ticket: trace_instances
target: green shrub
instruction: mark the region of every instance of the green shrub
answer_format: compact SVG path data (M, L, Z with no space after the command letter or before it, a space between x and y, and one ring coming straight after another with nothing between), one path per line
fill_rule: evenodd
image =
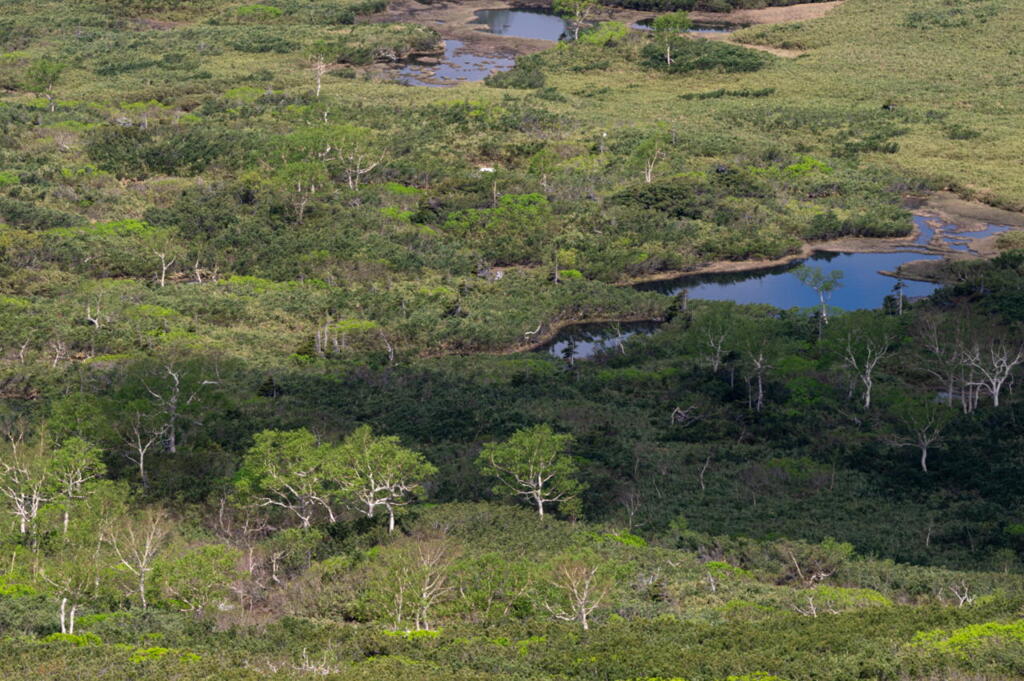
M913 10L905 16L903 24L909 28L924 30L939 28L943 29L968 27L976 23L983 23L987 21L998 13L998 7L993 2L979 2L975 0L945 0L943 6Z
M629 34L629 29L624 23L616 21L601 22L596 26L582 33L578 40L579 43L596 45L600 46L613 45L624 39Z
M34 202L24 201L0 195L0 223L5 223L11 226L27 229L38 230L60 227L68 227L82 224L86 221L83 217L56 209Z
M671 39L672 64L666 62L664 46L652 42L645 46L641 52L642 62L648 67L674 74L717 69L728 73L757 71L768 65L772 58L765 53L722 42L703 39L693 39L680 36Z
M947 138L953 140L970 140L980 137L981 133L977 130L962 124L951 124L945 128L945 133Z
M282 54L288 53L298 50L300 46L298 43L261 29L259 32L252 30L246 31L237 37L226 42L228 46L239 52L256 54L272 52Z
M417 24L407 24L395 23L381 24L358 24L341 30L332 46L332 56L335 62L357 65L365 65L377 62L392 62L401 61L414 54L435 54L441 50L441 39L437 32L431 28Z
M75 646L100 645L102 641L98 635L91 633L73 634L61 633L57 632L49 635L43 638L41 642L48 643L56 642L63 643Z
M507 71L490 75L484 80L485 86L497 88L530 89L544 88L546 81L546 77L542 70L539 58L533 57L520 57L514 67Z
M240 21L258 23L265 23L279 18L284 14L283 10L277 7L259 4L252 4L235 8L234 13L236 18Z

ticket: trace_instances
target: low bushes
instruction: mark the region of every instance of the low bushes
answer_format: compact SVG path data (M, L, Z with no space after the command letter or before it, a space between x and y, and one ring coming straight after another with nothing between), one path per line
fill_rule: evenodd
M728 73L759 71L770 63L771 57L764 53L721 42L681 37L670 38L672 61L667 61L664 46L653 42L644 47L641 53L643 63L648 67L674 74L686 73L694 71L719 69Z

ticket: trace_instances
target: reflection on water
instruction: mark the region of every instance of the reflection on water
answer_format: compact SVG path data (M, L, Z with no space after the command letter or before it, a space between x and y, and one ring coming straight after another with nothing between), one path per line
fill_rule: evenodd
M509 70L514 64L514 59L501 57L476 55L465 50L463 41L445 40L445 53L438 65L412 64L401 69L399 73L402 81L409 85L433 87L449 87L465 81L481 81L493 72Z
M553 356L569 360L592 357L600 353L621 349L622 344L627 338L639 334L648 335L656 331L659 325L654 322L625 322L616 324L581 324L567 327L551 342L544 346L544 350Z
M781 308L802 307L814 307L819 303L815 291L800 282L793 271L799 263L752 272L697 275L665 281L640 284L635 287L639 290L654 291L669 295L676 295L686 289L691 298L714 300L730 300L741 304L762 303ZM938 259L942 256L911 253L818 253L806 261L808 265L820 268L826 274L838 270L843 273L840 287L833 292L828 304L847 310L879 308L885 297L891 293L896 280L891 277L880 274L880 270L895 272L903 264L911 260ZM925 296L934 291L938 285L925 282L905 281L904 295L910 297Z
M685 32L689 34L708 37L728 35L740 29L745 27L745 25L739 24L719 23L711 22L693 22L690 29ZM643 19L630 25L630 27L636 30L651 31L654 17Z
M473 23L487 25L489 32L499 35L555 41L559 41L565 30L565 23L563 19L553 15L530 11L501 9L475 11L477 18Z
M794 271L801 263L820 268L826 275L837 270L842 272L841 284L831 295L828 305L846 310L881 308L886 297L892 293L899 280L880 271L899 273L902 264L915 260L940 260L943 255L902 251L894 253L817 253L805 261L754 271L689 275L670 280L637 284L634 289L674 296L686 291L689 298L735 302L741 304L767 304L779 308L816 308L819 303L816 292L799 281ZM639 322L615 324L583 324L566 328L540 350L569 361L590 358L601 353L623 349L622 343L636 334L650 335L658 329L658 323ZM1009 230L1009 226L989 225L979 231L959 231L960 227L923 216L913 216L920 233L913 243L896 247L900 249L927 247L938 234L944 245L954 250L969 251L974 240L991 236ZM929 295L938 288L937 284L903 279L903 296L913 298Z
M827 273L838 270L843 272L841 284L828 301L829 305L847 310L879 308L898 282L895 278L881 274L880 270L897 272L904 263L914 260L935 260L943 256L902 253L818 253L805 261L755 271L691 275L670 280L638 284L634 288L641 291L651 291L673 296L687 291L689 298L735 302L741 304L767 304L780 308L815 308L819 305L816 292L798 280L793 270L801 264L817 267ZM591 324L568 327L541 349L554 356L568 360L585 359L618 348L629 336L654 333L659 325L655 323ZM937 288L937 284L904 280L903 296L912 297L927 296Z

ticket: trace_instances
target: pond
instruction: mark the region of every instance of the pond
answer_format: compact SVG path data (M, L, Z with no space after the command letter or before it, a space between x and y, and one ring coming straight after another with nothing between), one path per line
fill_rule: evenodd
M615 324L577 324L566 327L557 335L555 339L544 346L543 350L556 357L570 361L592 357L598 354L622 347L622 343L630 337L638 334L649 335L654 333L660 324L653 322L623 322Z
M843 271L841 285L832 295L827 304L846 310L881 308L885 297L893 292L897 279L884 275L880 271L896 272L902 264L914 260L941 259L941 255L925 255L918 253L828 253L820 252L804 261L776 267L740 272L689 275L670 280L637 284L634 288L641 291L652 291L672 296L687 290L689 298L737 302L741 304L765 303L780 308L815 308L818 304L817 294L798 280L794 271L801 263L817 267L827 273L837 270ZM654 333L660 325L650 322L614 324L584 324L567 327L539 350L568 361L586 359L621 346L632 335ZM928 295L939 286L933 283L904 280L904 295L911 298Z
M444 55L438 64L411 64L399 70L399 79L408 85L434 87L450 87L461 82L482 80L493 72L511 69L515 62L513 58L477 55L465 50L463 41L445 40Z
M676 279L636 285L637 290L654 291L668 295L677 295L686 289L692 299L728 300L743 304L762 303L785 309L793 307L810 308L819 304L816 292L800 282L793 270L801 263L795 263L774 268L736 273L718 273L687 276ZM895 272L902 264L912 260L938 259L942 256L912 253L829 253L820 252L803 262L807 265L820 268L825 274L838 270L843 273L841 285L832 295L829 305L846 310L878 308L897 282L894 278L880 274L880 270ZM909 297L926 296L937 288L935 284L913 281L905 281L904 295Z
M720 23L710 22L693 22L690 29L685 32L689 34L708 37L727 35L747 26L743 24ZM643 19L631 24L630 28L637 30L651 31L654 17Z
M565 31L566 25L562 18L536 11L501 9L491 9L474 12L477 18L471 24L486 24L488 31L494 34L513 37L537 39L551 41L558 41Z
M969 232L959 225L943 222L933 217L914 215L913 220L919 232L913 242L893 247L899 252L885 253L839 253L819 252L804 261L770 268L741 272L689 275L669 280L636 284L634 289L674 296L686 290L689 298L735 302L741 304L764 303L780 308L815 308L818 304L817 294L798 280L793 270L801 264L807 264L828 273L838 270L842 272L841 286L833 292L827 304L846 310L880 308L886 296L893 293L898 280L881 272L897 272L902 264L915 260L934 260L942 258L941 254L923 254L909 249L927 249L937 234L945 247L957 251L975 252L972 242L1010 230L1010 226L989 224L980 229ZM551 341L538 350L566 360L584 359L621 347L624 341L635 334L653 334L660 325L650 322L613 324L581 324L565 328ZM903 295L909 298L926 296L938 288L937 284L903 279Z

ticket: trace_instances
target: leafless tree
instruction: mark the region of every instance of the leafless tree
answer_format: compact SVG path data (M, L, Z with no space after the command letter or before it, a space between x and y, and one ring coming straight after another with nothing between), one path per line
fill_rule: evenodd
M888 437L889 444L896 447L913 447L918 449L920 453L920 464L922 472L928 472L928 456L932 447L938 444L942 441L943 432L950 419L949 414L939 410L949 411L942 406L930 404L924 404L906 409L898 416L903 434Z
M17 428L6 431L5 435L8 441L0 453L0 494L8 500L10 511L18 520L20 535L27 535L43 504L49 500L49 491L52 481L50 471L46 464L47 458L45 443L42 438L33 443L25 443L25 432Z
M750 371L750 375L746 379L748 386L748 406L759 412L763 409L764 401L764 379L767 373L772 367L769 361L764 345L755 342L748 345L744 352L744 357Z
M322 86L322 79L329 69L329 66L322 53L319 52L310 58L310 65L315 77L316 84L315 93L316 98L320 97Z
M149 487L149 481L146 464L147 456L154 447L159 443L165 432L165 426L154 424L139 411L135 411L129 418L127 423L122 426L121 435L127 447L123 452L124 457L136 466L144 489Z
M558 619L579 622L583 630L589 630L589 618L600 605L608 593L610 586L598 577L599 566L577 558L569 558L561 561L554 567L554 576L550 583L563 593L567 607L558 607L545 603L545 608Z
M167 272L174 264L177 259L177 256L171 256L168 260L168 254L164 252L160 252L154 251L154 253L160 260L160 265L159 284L162 289L165 285Z
M956 598L958 602L958 607L962 607L973 603L976 597L970 592L970 587L965 580L961 579L959 582L952 584L947 587Z
M977 372L978 376L976 382L992 397L993 405L998 407L1000 403L1000 395L1003 389L1010 380L1016 367L1024 362L1024 343L1001 335L993 335L983 341L976 341L968 345L963 351L963 363Z
M149 508L133 518L123 518L113 519L105 533L105 539L110 545L120 565L136 578L134 589L138 596L143 610L147 609L148 605L146 595L148 577L154 567L155 560L171 533L173 525L167 512L161 508Z
M651 184L653 181L654 170L658 162L664 155L659 145L655 145L649 155L645 158L644 163L643 177L646 184Z
M167 451L172 454L177 453L178 441L178 424L184 418L183 411L187 406L197 401L203 388L219 383L215 380L199 380L191 386L186 385L185 372L172 361L163 366L163 372L169 380L165 387L158 390L146 384L146 389L155 402L163 416L163 432L165 436Z
M847 335L843 352L843 362L857 377L864 387L863 399L863 405L865 409L870 408L874 378L874 373L880 363L890 352L895 339L895 335L885 330L881 330L877 333L858 333L851 330Z

